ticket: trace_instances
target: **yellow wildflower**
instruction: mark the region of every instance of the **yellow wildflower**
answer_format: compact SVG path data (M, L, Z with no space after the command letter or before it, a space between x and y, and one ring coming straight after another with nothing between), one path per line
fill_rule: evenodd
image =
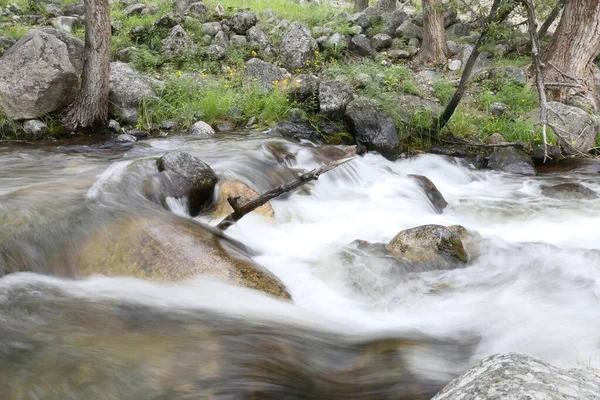
M252 50L251 54L254 56L258 55L257 54L256 51Z
M181 70L177 70L179 71L176 71L176 75L179 77L183 76L182 75L182 71Z

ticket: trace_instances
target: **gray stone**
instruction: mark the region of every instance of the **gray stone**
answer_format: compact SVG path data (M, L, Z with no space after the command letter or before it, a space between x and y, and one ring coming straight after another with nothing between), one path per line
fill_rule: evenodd
M225 57L227 53L226 49L218 45L214 44L208 46L205 51L205 54L211 58L216 60L220 60L224 58Z
M298 22L293 22L291 25L289 30L283 36L280 47L280 55L283 66L289 70L294 70L303 67L307 61L314 61L315 53L318 47L316 41L312 38L310 30L304 25Z
M472 33L472 28L470 24L462 23L458 23L453 25L452 25L446 29L446 34L449 36L459 37L468 36Z
M185 15L193 16L197 19L202 22L208 20L210 17L211 12L210 7L202 2L195 2L191 4L185 11Z
M146 8L145 4L137 3L135 4L130 5L123 10L123 14L127 16L133 15L137 15L142 14L142 13Z
M409 18L407 14L402 10L395 10L386 22L385 29L385 33L391 36L394 36L397 29Z
M526 72L522 68L516 67L507 67L501 68L502 76L522 86L526 85L528 81L528 77Z
M215 34L213 41L211 42L224 48L228 48L229 44L229 38L227 34L223 31L220 31Z
M246 34L247 30L256 25L258 18L254 12L250 11L245 11L238 13L234 14L231 19L230 26L231 30L236 33L242 35Z
M319 106L318 101L318 93L320 80L316 75L308 74L301 74L294 79L290 90L290 99L293 101L304 104L305 108L312 110L318 110Z
M223 29L222 25L218 22L208 22L202 24L202 31L206 34L212 37L213 37L219 32L223 31Z
M347 31L347 32L350 36L354 36L363 33L363 29L359 26L357 25L352 25Z
M560 369L542 361L524 354L514 353L506 353L493 355L484 359L465 373L451 382L432 399L435 400L503 400L508 399L523 400L527 399L568 400L585 400L600 399L600 371L586 367L574 369Z
M343 83L335 81L326 81L320 83L319 88L319 96L318 94L320 108L320 112L333 119L339 119L343 117L347 106L353 99L353 91L349 86Z
M462 61L461 60L453 59L449 59L447 65L449 70L452 71L457 71L461 69L462 65Z
M16 43L15 39L4 36L0 36L0 57L10 48Z
M515 174L530 176L536 175L536 173L531 157L521 150L513 147L507 147L503 148L499 148L489 157L487 165L489 169Z
M259 28L256 26L252 26L254 27L249 28L247 32L247 38L250 44L254 48L260 49L264 49L267 47L268 43L267 35Z
M473 67L473 72L474 72L491 67L490 55L489 53L480 53ZM462 45L458 47L460 48L458 55L461 60L463 65L466 65L469 58L474 48L474 45Z
M111 119L108 124L108 128L112 133L116 133L120 132L121 128L119 122L113 119Z
M548 144L545 146L542 144L535 146L531 155L532 159L537 163L544 163L551 159L553 160L563 156L559 147L554 145Z
M188 35L184 29L181 25L177 25L170 30L168 35L162 42L162 50L164 55L168 57L172 57L186 52L190 52L196 49L195 43L193 41Z
M431 116L432 120L438 117L442 113L443 109L438 103L413 95L399 95L396 99L396 105L397 115L404 124L411 124L416 113L425 113Z
M410 38L408 41L408 46L411 47L419 48L420 46L420 41L418 38L414 37L415 38Z
M497 102L495 102L490 104L488 110L491 114L496 116L501 117L506 114L509 110L509 106L503 103Z
M404 50L390 50L387 54L390 59L394 60L407 59L411 57L411 55L408 51Z
M156 97L149 80L138 72L134 70L128 65L121 62L114 62L110 64L110 79L109 110L111 114L125 124L136 124L139 116L138 111L140 103L143 99L155 99Z
M244 47L247 45L248 41L246 36L244 35L232 35L230 39L230 42L233 46Z
M373 81L372 77L368 74L364 73L359 73L361 74L358 74L354 77L353 82L354 87L359 89L363 89L369 86Z
M431 203L431 204L434 209L438 214L442 214L444 209L449 205L441 193L437 188L435 184L428 178L422 175L408 175L412 178L415 179Z
M399 145L399 140L397 131L393 119L383 111L370 102L365 100L354 100L347 106L345 119L357 144L362 146L369 151L374 151L378 152L388 159L393 159L397 158Z
M68 56L71 63L75 69L78 75L81 75L83 69L84 57L84 42L80 39L73 35L50 27L42 27L37 30L52 35L64 43L67 47Z
M79 18L71 16L58 16L60 17L52 18L50 21L53 27L62 31L69 33L71 33L73 29L81 25Z
M379 33L374 36L371 40L371 45L376 51L380 51L385 49L391 46L393 40L391 36L384 33Z
M135 143L137 140L138 139L134 136L129 134L119 134L115 139L116 142L119 143Z
M450 54L451 55L453 56L458 54L459 52L459 48L455 41L448 40L447 43L447 47Z
M370 20L368 16L367 16L363 13L359 13L352 15L348 20L348 22L350 22L361 27L362 29L366 29L369 28L370 24Z
M566 200L582 200L580 199L591 200L596 199L600 197L597 192L579 183L564 183L558 185L542 187L542 194L545 196L557 199Z
M198 215L207 202L211 200L218 178L214 171L205 163L199 159L183 152L168 152L156 161L158 169L161 173L161 181L167 192L167 196L178 198L187 198L189 207L190 215L194 216Z
M466 236L466 229L458 225L447 227L439 225L425 225L405 230L397 234L388 244L386 248L393 256L405 258L414 262L423 263L436 262L444 259L451 261L467 263L467 254L465 250L461 236Z
M341 49L345 48L348 44L348 38L344 35L339 33L335 33L326 39L324 47L328 48L337 49Z
M408 39L415 38L422 40L423 38L423 28L416 25L409 20L406 20L399 26L395 32L395 37L403 37Z
M487 144L492 145L499 144L507 142L506 141L502 134L500 133L494 133L485 138L484 143Z
M165 121L161 122L160 127L160 129L165 130L170 130L175 128L176 127L176 123L172 121L168 120L170 121Z
M14 119L32 119L60 109L69 104L73 101L78 90L78 77L77 72L70 61L67 46L60 40L54 36L38 30L30 31L0 58L0 106L8 117Z
M8 5L7 10L12 13L16 15L23 15L24 13L22 8L16 4L14 3Z
M306 121L298 120L280 121L275 128L268 133L280 135L296 141L307 140L316 143L322 143L323 141L321 135L312 124Z
M189 135L195 135L207 137L213 135L215 132L213 128L207 123L203 121L198 121L192 125L188 130Z
M161 17L156 20L153 24L154 29L155 28L160 28L171 29L177 25L179 25L182 18L177 16L173 13L167 13Z
M47 126L43 121L32 119L34 120L28 120L23 123L23 129L26 134L38 137L43 136L46 132Z
M235 130L235 129L234 125L230 122L223 122L216 125L216 131L219 132L231 132Z
M600 129L600 125L594 116L578 108L558 102L548 102L548 118L560 146L564 154L569 155L575 155L589 152L595 145L596 138ZM535 109L529 113L529 119L533 122L539 119L539 109Z
M115 56L118 61L124 62L126 63L131 61L134 54L138 51L136 47L131 46L123 49L117 52Z
M361 56L371 56L375 54L375 52L368 37L362 33L351 38L348 47L352 52L357 54Z
M273 64L264 61L254 57L246 62L246 68L244 68L243 73L246 83L251 85L255 85L267 91L271 90L274 86L276 81L282 81L285 77L287 73L285 69L278 67Z

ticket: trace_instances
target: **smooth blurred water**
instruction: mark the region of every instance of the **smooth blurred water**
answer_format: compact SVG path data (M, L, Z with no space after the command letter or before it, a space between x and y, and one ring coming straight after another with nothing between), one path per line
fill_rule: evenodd
M94 277L76 281L27 273L12 274L0 279L0 381L13 398L49 398L51 392L62 398L335 398L427 398L470 365L490 354L509 351L524 352L559 366L600 365L600 200L557 200L541 196L542 186L574 180L600 192L598 175L549 174L533 178L472 169L453 159L428 154L393 162L370 153L322 176L303 190L272 202L276 221L250 214L226 232L257 252L255 260L280 277L295 300L291 305L252 291L202 279L178 283L156 283L127 278ZM239 178L260 193L293 178L298 171L311 169L343 154L335 149L292 143L276 138L241 135L199 140L187 137L149 140L131 148L107 149L77 147L0 150L0 243L14 255L0 260L9 265L18 253L20 266L44 262L39 249L54 244L61 222L69 215L90 209L126 213L149 207L128 176L128 166L137 159L153 159L170 150L183 150L203 159L221 176ZM358 239L374 243L388 242L401 230L424 224L463 225L476 236L468 245L469 259L467 266L450 270L406 271L387 258L373 256L348 245ZM410 174L425 175L433 181L451 206L438 215ZM60 366L63 375L86 375L78 385L62 376L34 377L43 360L40 351ZM190 367L207 360L221 366L209 380L186 377ZM171 212L186 215L185 202L167 199ZM19 356L21 347L37 352L35 366L31 355ZM197 220L214 225L219 222L203 215ZM79 370L86 364L96 365L87 374ZM49 273L32 265L30 271Z

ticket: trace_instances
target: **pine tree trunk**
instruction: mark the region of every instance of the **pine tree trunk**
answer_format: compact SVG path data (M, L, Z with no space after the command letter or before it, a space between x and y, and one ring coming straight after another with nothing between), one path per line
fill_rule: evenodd
M544 72L544 81L550 84L547 92L550 99L568 103L573 96L580 95L585 102L597 110L599 105L595 90L595 84L593 74L593 60L600 52L600 2L596 0L568 0L563 11L563 15L548 47L541 57L545 65ZM562 83L576 87L552 85L552 83Z
M354 12L361 12L365 10L368 6L369 0L354 0Z
M82 77L82 85L76 98L69 108L63 122L66 128L74 130L92 128L98 126L105 126L108 118L109 88L111 31L109 0L85 0L85 55Z
M396 0L379 0L376 7L386 12L392 12L396 10Z
M444 15L443 6L441 0L422 0L424 23L423 32L423 42L421 46L421 51L419 57L424 63L441 65L446 64L449 52L447 46L444 21Z

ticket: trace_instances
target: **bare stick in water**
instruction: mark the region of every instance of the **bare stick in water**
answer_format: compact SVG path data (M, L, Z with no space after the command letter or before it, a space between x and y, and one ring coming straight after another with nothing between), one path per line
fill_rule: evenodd
M356 158L356 156L350 156L331 162L313 170L300 175L296 179L274 188L253 200L243 204L239 204L239 197L229 197L228 201L234 211L222 220L216 227L222 230L225 230L238 221L247 214L271 200L283 194L294 190L302 186L311 181L318 179L320 175L329 171Z

